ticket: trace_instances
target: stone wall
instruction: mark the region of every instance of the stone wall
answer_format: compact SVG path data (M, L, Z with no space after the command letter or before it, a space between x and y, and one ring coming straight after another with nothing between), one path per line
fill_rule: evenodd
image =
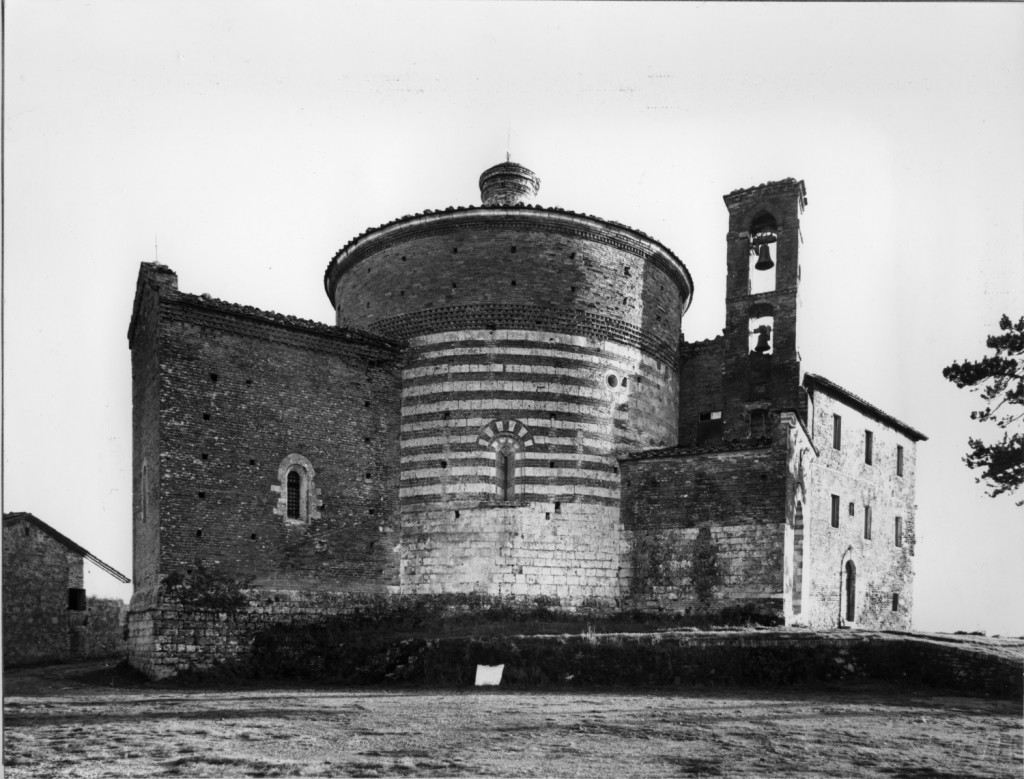
M913 597L915 443L896 429L868 416L819 390L813 394L810 418L811 435L819 452L808 478L806 514L809 533L810 586L807 616L810 625L826 627L845 623L844 570L847 560L853 561L860 586L855 587L856 623L876 627L910 629ZM833 414L841 416L841 441L838 449L833 446ZM865 431L873 432L872 464L865 463ZM839 497L839 527L831 527L832 495ZM903 446L904 476L897 476L897 446ZM865 507L871 508L871 539L865 538ZM897 546L896 517L902 518L902 544ZM893 596L899 596L894 609Z
M85 655L89 657L125 657L127 653L127 606L121 599L112 599L89 597L87 603L87 635Z
M67 659L84 650L84 629L86 612L69 612L69 588L83 588L83 559L46 533L23 521L3 526L3 661L5 665Z
M773 446L766 440L722 446L718 450L678 449L623 460L622 522L632 541L632 597L643 606L682 611L717 611L729 607L742 607L783 619L786 609L786 555L791 546L791 532L786 523L786 443Z

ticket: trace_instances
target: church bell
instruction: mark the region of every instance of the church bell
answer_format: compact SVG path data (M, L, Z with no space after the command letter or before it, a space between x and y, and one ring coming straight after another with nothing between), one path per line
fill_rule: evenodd
M770 350L769 337L769 328L763 326L758 329L758 340L754 351L758 353L763 353Z
M762 243L758 249L758 259L755 265L755 269L759 271L765 271L770 269L775 265L771 258L769 247L767 243Z

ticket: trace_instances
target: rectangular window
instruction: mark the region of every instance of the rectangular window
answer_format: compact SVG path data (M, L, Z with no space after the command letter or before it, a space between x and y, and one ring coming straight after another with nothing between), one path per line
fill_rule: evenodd
M898 516L895 519L895 544L898 548L903 546L903 532L902 517Z
M870 506L864 506L864 538L867 540L871 540L872 536L872 515Z
M831 527L838 528L840 524L840 497L836 495L831 495Z
M749 420L750 430L749 435L752 437L762 437L770 435L768 411L764 409L754 409L750 411Z
M873 433L870 431L865 431L865 464L872 464L873 454Z
M833 448L837 450L841 449L841 418L838 414L833 414Z
M86 604L86 590L82 588L68 588L68 610L77 611L85 611L87 607Z
M902 445L897 445L897 458L896 469L897 475L902 477L904 474L904 450Z
M721 440L723 428L722 411L711 411L698 414L697 437L697 443L713 442Z
M899 595L895 593L892 596L892 611L896 613L899 609Z

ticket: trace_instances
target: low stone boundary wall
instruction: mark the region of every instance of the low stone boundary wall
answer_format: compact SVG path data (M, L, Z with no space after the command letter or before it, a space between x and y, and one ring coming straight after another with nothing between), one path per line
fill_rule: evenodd
M505 665L503 686L525 687L596 685L667 686L777 686L865 680L881 681L1017 698L1024 694L1024 657L1005 657L981 648L910 634L862 634L846 631L738 630L734 631L544 636L421 638L376 642L363 636L325 646L313 631L290 636L281 632L257 638L253 669L260 675L272 675L279 669L288 676L344 683L378 683L388 681L448 686L472 686L477 665Z

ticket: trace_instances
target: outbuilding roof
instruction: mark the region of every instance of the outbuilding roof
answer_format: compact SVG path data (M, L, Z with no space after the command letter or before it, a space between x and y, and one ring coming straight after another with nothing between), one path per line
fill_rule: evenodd
M130 579L80 546L40 519L27 512L13 512L4 514L3 519L4 528L22 522L27 522L46 534L73 552L92 562L122 583L130 583Z
M803 385L812 393L816 390L820 390L856 409L862 413L899 431L915 442L927 440L927 436L844 388L825 378L816 374L806 373L804 379Z

